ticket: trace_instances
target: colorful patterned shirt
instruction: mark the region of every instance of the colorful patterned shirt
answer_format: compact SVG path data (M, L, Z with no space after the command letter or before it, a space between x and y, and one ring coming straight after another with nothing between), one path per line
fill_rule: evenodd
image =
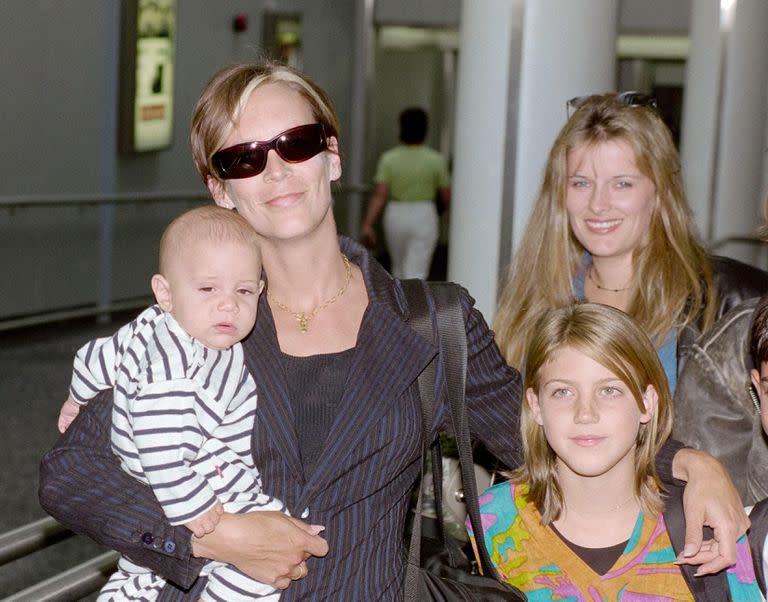
M540 512L527 499L528 486L506 482L486 490L479 498L485 545L501 579L521 589L532 602L563 600L571 602L668 602L694 599L678 566L674 564L675 556L662 515L655 517L640 512L630 538L622 554L606 574L598 575L568 547L566 543L548 526L542 525ZM738 559L736 564L727 570L727 582L734 601L749 602L762 600L755 576L747 539L743 537L738 543ZM476 550L474 534L468 524L469 535Z

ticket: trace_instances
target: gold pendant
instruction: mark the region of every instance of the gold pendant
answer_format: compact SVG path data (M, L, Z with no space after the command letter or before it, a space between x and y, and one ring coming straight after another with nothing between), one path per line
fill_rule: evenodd
M308 324L309 318L306 313L302 313L295 316L298 322L299 328L302 333L307 332L308 328Z

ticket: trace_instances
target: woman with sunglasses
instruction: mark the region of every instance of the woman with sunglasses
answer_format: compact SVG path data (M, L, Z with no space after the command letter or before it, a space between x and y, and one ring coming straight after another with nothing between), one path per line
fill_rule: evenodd
M222 516L215 532L198 539L181 527L170 527L152 493L120 470L109 448L109 403L92 402L78 417L42 464L40 497L43 507L67 526L125 554L170 581L160 595L163 600L196 600L202 586L197 576L205 558L232 564L261 582L285 589L284 599L339 600L402 600L404 571L403 534L410 496L421 466L421 418L417 376L435 355L435 347L411 330L402 287L359 244L337 234L331 206L331 183L341 176L338 121L326 93L307 78L284 65L234 65L218 71L206 87L193 113L191 140L195 164L217 205L238 210L259 234L268 292L260 298L259 317L252 333L243 343L246 365L260 389L253 434L253 460L261 469L265 491L284 501L294 519L273 511ZM519 373L504 362L483 319L465 290L461 295L468 345L466 402L471 432L509 467L521 461L518 430L521 397ZM703 571L718 570L735 560L735 542L747 527L738 497L717 462L699 453L669 445L659 458L660 473L669 481L673 471L693 488L690 523L717 525L723 558L698 558ZM446 426L445 384L439 368L434 433ZM688 538L696 550L701 536ZM705 485L714 482L721 485L710 492ZM310 525L326 527L320 535Z
M568 102L569 110L575 110L551 147L540 192L521 243L508 272L495 317L496 340L510 365L520 367L538 317L547 309L562 306L578 298L617 307L636 319L655 343L672 391L691 344L729 309L744 300L768 291L768 273L734 260L710 255L699 241L683 187L679 155L665 123L655 109L655 99L635 92L579 97Z

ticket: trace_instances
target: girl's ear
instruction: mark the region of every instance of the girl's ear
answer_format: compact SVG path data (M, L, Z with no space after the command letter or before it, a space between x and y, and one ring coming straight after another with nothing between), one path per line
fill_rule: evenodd
M642 396L645 412L641 413L640 422L642 424L648 423L656 412L658 401L658 395L656 390L653 385L649 384Z
M172 310L172 297L170 285L165 277L160 274L154 274L151 280L151 286L157 302L158 304L164 311L169 312Z
M526 391L526 399L532 414L533 418L538 425L543 425L543 420L541 416L541 409L539 403L538 397L534 389L529 387Z
M329 161L329 169L330 181L336 181L341 177L342 171L337 138L333 136L328 138L327 144L329 152L327 156Z

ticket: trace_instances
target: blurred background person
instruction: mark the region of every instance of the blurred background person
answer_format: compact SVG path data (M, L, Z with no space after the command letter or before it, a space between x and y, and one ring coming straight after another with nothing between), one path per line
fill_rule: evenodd
M391 264L390 271L397 278L427 278L439 234L438 209L447 210L450 203L450 179L447 162L440 153L424 144L428 129L428 115L423 109L415 107L403 110L399 116L401 144L383 153L378 162L374 178L375 188L360 230L360 238L369 248L377 244L376 221L384 210L383 229Z

